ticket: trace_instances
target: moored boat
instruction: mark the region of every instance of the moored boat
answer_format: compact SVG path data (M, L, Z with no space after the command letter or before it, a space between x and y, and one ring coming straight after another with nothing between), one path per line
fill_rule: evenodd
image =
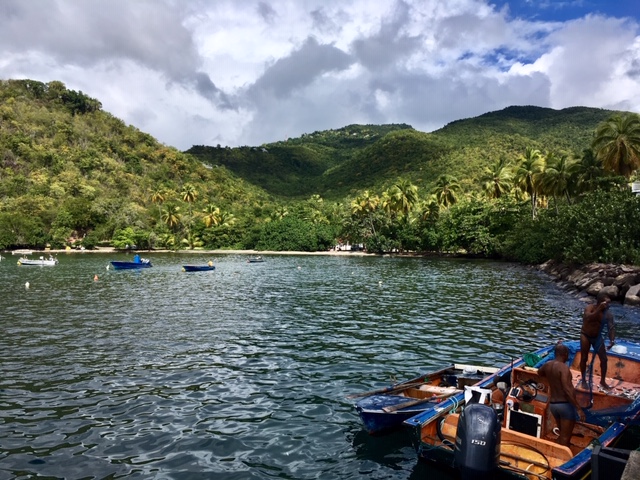
M453 364L437 370L424 374L406 381L368 392L347 396L353 398L363 397L355 403L355 408L359 415L367 432L371 434L381 434L402 427L404 421L437 405L445 399L454 395L462 393L464 386L472 385L480 381L488 375L496 372L498 368L467 365Z
M214 267L213 262L209 261L207 264L203 265L184 265L182 266L182 270L186 272L191 272L208 271L215 270L215 265Z
M20 256L30 255L34 253L34 251L29 249L17 249L19 250L14 250L12 251L12 255L22 255Z
M482 473L491 478L499 473L515 478L531 480L583 479L590 475L593 445L613 446L629 423L637 421L640 410L640 344L616 339L616 347L608 352L608 375L605 381L613 387L609 390L579 387L582 380L579 370L580 354L578 341L563 342L570 350L569 365L578 400L584 408L586 415L585 421L576 423L568 446L559 444L557 423L549 410L550 389L547 379L538 375L538 368L553 358L553 345L536 352L537 362L532 365L522 359L501 369L504 374L509 373L501 411L477 401L467 401L462 409L444 405L444 409L427 411L405 421L413 430L420 458L462 471ZM493 397L496 387L493 381L483 381L478 385L486 397ZM592 374L588 385L598 385L600 381L599 361L591 364Z
M133 261L110 261L111 265L117 270L130 269L135 269L148 268L153 267L149 259L142 258L136 254Z
M37 259L32 259L22 256L17 262L18 265L23 265L46 266L54 266L58 264L58 259L53 257L54 256L49 255L49 257L45 259L42 255Z
M264 260L262 256L254 256L256 257L251 257L246 261L249 263L260 263L264 262Z

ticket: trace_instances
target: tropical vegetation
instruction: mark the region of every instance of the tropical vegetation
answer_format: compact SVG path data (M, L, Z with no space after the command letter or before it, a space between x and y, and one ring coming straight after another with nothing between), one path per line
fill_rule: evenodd
M470 119L456 121L433 133L418 132L408 125L350 125L340 129L315 132L294 139L251 147L194 146L184 153L167 146L102 110L101 102L55 81L0 80L0 249L50 246L54 248L112 246L116 248L173 249L241 249L314 251L330 249L337 244L363 245L368 252L463 254L536 263L551 259L582 263L590 261L640 263L640 199L629 189L640 167L640 117L633 113L576 107L557 111L538 107L511 107Z

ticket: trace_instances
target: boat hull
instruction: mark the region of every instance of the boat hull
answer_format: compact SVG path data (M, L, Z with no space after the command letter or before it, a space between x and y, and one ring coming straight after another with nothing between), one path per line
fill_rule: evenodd
M462 388L466 385L473 385L492 373L497 369L486 367L464 366L451 365L443 369L425 374L398 384L387 387L387 391L368 395L356 402L355 407L367 432L373 435L382 434L404 426L404 422L412 417L437 406L444 399L462 392ZM411 388L402 388L408 384Z
M186 272L191 272L210 271L215 270L215 266L203 265L183 265L182 269Z
M423 412L428 408L432 408L433 404L429 403L413 407L407 407L394 412L387 413L383 410L386 408L400 405L408 400L407 397L391 395L375 395L365 399L356 405L356 409L366 430L369 434L374 435L390 431L403 426L403 422L416 415Z
M119 270L138 269L148 268L152 267L151 262L143 262L137 263L139 262L119 261L110 261L111 264L115 270Z
M54 266L58 264L58 259L31 259L21 258L17 263L18 265L31 266Z

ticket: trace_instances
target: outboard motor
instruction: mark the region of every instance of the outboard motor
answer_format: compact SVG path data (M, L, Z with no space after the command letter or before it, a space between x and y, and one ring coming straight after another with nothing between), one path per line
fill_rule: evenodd
M475 390L472 394L459 418L454 451L454 462L460 472L462 480L490 479L494 477L498 465L500 453L500 442L501 426L496 412L490 405L485 405L483 399L489 391Z

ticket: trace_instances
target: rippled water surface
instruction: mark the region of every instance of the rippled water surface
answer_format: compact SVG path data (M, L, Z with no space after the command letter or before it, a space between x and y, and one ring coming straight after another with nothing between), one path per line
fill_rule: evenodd
M140 271L107 270L109 260L131 259L125 255L81 254L61 255L56 267L17 266L15 257L5 253L0 265L0 478L155 478L178 479L212 478L235 479L447 479L447 474L418 462L411 440L404 431L380 438L367 435L346 395L384 386L393 378L404 379L452 362L498 365L559 338L577 338L582 301L560 289L544 275L512 264L456 259L266 255L264 263L249 264L243 255L218 255L213 258L217 268L213 272L182 273L181 264L205 263L210 257L203 254L150 254L154 267ZM639 312L614 305L619 336L638 341Z

